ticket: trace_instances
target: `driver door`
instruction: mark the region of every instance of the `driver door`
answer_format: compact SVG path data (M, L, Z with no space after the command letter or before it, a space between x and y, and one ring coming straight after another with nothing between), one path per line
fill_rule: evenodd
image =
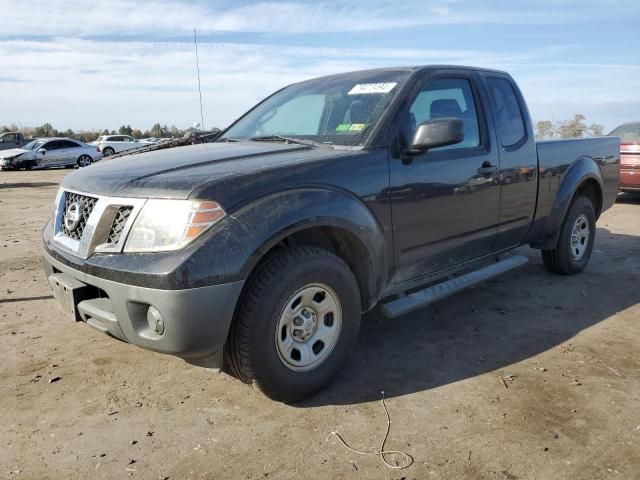
M39 165L49 167L55 166L60 164L60 159L62 147L62 141L58 140L54 140L44 144L37 150L36 155Z
M436 118L455 117L463 120L464 138L461 143L437 148L406 158L390 158L390 173L396 273L395 283L410 282L488 254L496 237L499 211L498 153L490 141L485 112L479 91L473 82L473 78L457 72L451 76L439 76L425 80L399 125L400 152L408 147L417 126L424 121Z

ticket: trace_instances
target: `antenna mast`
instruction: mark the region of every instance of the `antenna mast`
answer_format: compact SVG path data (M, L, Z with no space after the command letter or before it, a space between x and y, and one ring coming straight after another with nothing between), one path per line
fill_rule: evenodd
M205 129L204 124L203 112L202 99L201 87L200 76L199 65L198 54L197 37L196 30L194 27L194 40L196 60L197 72L198 86L200 106L201 120L201 129L203 130Z

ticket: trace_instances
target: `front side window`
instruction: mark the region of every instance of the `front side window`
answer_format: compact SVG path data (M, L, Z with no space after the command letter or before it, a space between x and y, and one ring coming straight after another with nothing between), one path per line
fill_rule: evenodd
M57 141L51 141L46 143L41 147L49 151L55 150L61 147L59 147L59 142Z
M6 134L2 137L4 142L4 143L8 143L17 141L16 135L14 134Z
M514 145L525 137L525 128L522 113L517 98L516 94L510 82L503 78L489 77L486 81L495 114L497 126L502 145L506 147Z
M383 72L359 72L311 80L290 86L278 92L260 104L229 128L217 141L223 141L259 139L259 137L281 136L309 140L330 145L358 146L363 145L391 101L409 76L409 72L400 70L391 70Z
M478 147L480 143L479 124L477 112L473 94L469 80L457 78L443 78L429 81L419 93L412 104L409 111L409 121L411 132L409 138L413 138L417 126L426 121L439 118L452 117L462 119L464 128L464 139L460 143L432 149L430 151Z

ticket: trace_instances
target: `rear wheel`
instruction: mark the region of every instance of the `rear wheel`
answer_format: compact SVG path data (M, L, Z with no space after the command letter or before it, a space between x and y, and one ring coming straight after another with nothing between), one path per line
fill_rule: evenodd
M547 269L555 273L567 275L580 272L585 268L590 258L595 238L595 213L593 205L589 199L579 195L573 202L563 222L555 250L542 250L543 261Z
M91 165L92 163L92 158L88 155L84 154L86 155L82 155L78 158L77 163L78 167L86 167Z
M102 152L104 156L109 156L114 154L115 152L115 150L111 147L106 147Z
M323 249L311 247L286 248L270 258L250 281L228 338L225 357L231 372L240 379L255 386L272 399L289 402L301 399L319 390L329 382L343 364L355 345L359 330L361 310L359 289L353 273L340 258Z

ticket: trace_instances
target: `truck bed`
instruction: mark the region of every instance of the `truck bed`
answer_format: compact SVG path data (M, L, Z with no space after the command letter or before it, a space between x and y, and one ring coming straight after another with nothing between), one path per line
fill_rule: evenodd
M620 161L620 148L619 139L615 137L595 137L597 138L550 140L536 142L540 180L539 184L536 214L530 238L540 239L536 243L544 241L544 231L549 232L553 230L549 224L554 208L558 207L558 199L562 194L561 190L567 185L575 185L577 182L566 182L568 175L584 175L588 172L601 178L603 195L600 212L610 207L615 201L618 192Z

